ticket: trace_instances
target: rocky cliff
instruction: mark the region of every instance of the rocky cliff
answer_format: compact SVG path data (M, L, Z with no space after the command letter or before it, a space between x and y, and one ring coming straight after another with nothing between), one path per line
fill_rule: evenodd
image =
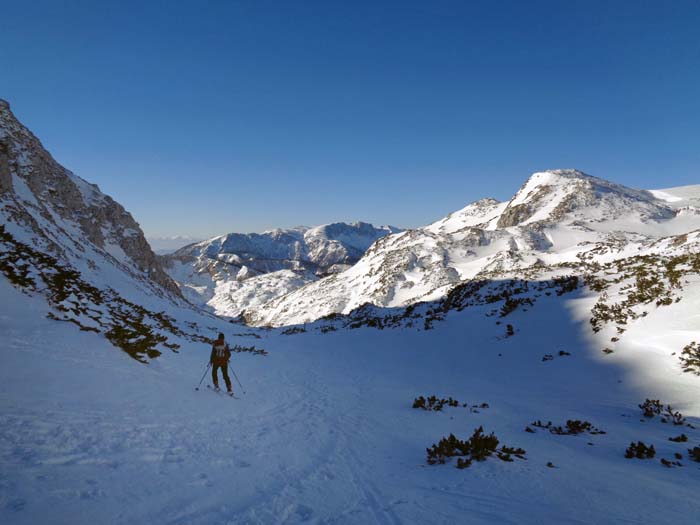
M118 203L100 191L96 185L88 183L59 164L32 133L16 119L6 101L0 100L0 212L10 231L32 241L65 262L84 266L87 271L94 271L102 263L91 255L94 251L159 294L165 293L177 297L181 296L179 289L170 277L165 273L134 218Z

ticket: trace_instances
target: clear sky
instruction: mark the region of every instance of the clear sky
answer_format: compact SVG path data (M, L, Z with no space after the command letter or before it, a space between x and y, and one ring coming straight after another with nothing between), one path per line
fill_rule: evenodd
M26 2L2 2L0 9L0 94L60 162L125 205L150 236L185 235L204 237L229 232L355 220L409 227L426 224L481 197L509 198L533 171L567 166L634 187L662 187L700 183L700 1L396 1L365 1L79 2Z

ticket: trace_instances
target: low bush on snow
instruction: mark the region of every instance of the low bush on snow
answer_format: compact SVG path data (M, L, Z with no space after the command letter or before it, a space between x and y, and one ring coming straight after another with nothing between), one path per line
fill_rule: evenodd
M456 467L461 469L471 466L474 461L483 461L495 454L501 461L512 462L514 457L521 459L525 459L526 450L519 448L515 448L502 445L499 449L499 441L494 433L485 436L482 426L476 429L468 440L460 440L451 433L447 438L442 438L438 443L427 449L427 464L445 464L452 457L457 457Z
M601 266L595 271L587 275L586 282L591 290L602 293L592 309L590 323L594 332L598 332L608 323L613 322L617 325L618 333L625 331L621 325L626 325L628 321L637 319L646 315L646 311L639 311L639 307L644 305L667 306L682 300L677 292L682 289L682 276L700 273L700 256L694 252L682 255L667 257L655 255L642 255L614 261ZM620 301L613 303L605 290L613 283L625 285L620 289ZM600 276L600 270L613 271L616 276L612 281Z
M644 403L637 406L642 410L644 417L652 418L656 415L661 414L662 406L659 400L655 400L647 398Z
M700 376L700 344L694 341L684 347L679 358L684 372L691 373Z
M646 446L643 442L640 441L636 443L632 442L626 450L625 455L626 458L631 459L635 458L640 459L650 459L654 457L656 453L653 445Z
M177 352L179 345L168 340L171 335L199 342L207 339L197 334L186 333L175 324L175 320L163 312L155 312L125 299L111 288L100 289L85 280L80 272L47 253L42 253L16 239L5 229L4 225L0 225L0 273L24 293L43 293L53 310L46 315L49 319L75 324L82 331L89 331L102 334L114 345L135 359L144 363L161 355L160 347Z
M529 297L515 298L509 296L505 300L501 308L499 313L500 317L504 317L516 310L520 305L526 305L533 306L533 299Z
M584 433L588 433L592 435L606 434L606 432L597 428L587 421L575 420L567 420L564 426L554 426L551 421L544 425L540 420L538 420L530 424L533 427L549 430L550 433L558 435L576 435ZM529 426L525 428L527 432L535 432Z
M679 467L683 466L682 465L679 461L675 460L677 461L670 460L663 458L660 459L661 464L668 468Z
M417 409L421 409L429 411L442 411L443 407L447 406L450 407L458 407L469 408L470 412L478 412L478 409L485 409L490 407L487 403L476 404L471 406L467 403L461 403L457 400L450 397L446 399L432 395L427 397L421 396L415 398L413 403L412 408Z
M700 462L700 447L696 446L691 449L688 449L689 458L693 461L696 462Z
M231 350L232 352L239 353L250 353L254 355L260 355L265 356L269 354L265 349L257 348L253 345L248 347L236 344Z
M291 327L286 329L282 331L282 335L292 335L306 332L306 329L302 327L298 327L294 326L296 327Z
M660 400L646 399L644 403L638 405L645 418L652 418L659 414L661 422L665 423L670 422L674 425L678 426L686 424L686 419L679 411L675 411L669 404L664 407Z

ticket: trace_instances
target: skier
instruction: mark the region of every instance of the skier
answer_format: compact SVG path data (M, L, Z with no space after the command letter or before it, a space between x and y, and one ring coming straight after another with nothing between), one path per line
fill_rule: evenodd
M228 392L232 394L231 382L228 373L228 363L230 359L231 353L227 343L225 342L223 333L219 333L218 338L213 345L210 357L210 363L212 366L212 376L214 387L219 391L218 380L218 369L221 368Z

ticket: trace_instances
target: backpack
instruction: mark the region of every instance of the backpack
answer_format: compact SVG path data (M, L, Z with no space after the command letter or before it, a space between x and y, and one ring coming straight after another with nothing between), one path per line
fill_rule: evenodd
M230 351L227 343L219 344L214 343L212 350L212 361L216 364L222 365L226 364L230 356Z

